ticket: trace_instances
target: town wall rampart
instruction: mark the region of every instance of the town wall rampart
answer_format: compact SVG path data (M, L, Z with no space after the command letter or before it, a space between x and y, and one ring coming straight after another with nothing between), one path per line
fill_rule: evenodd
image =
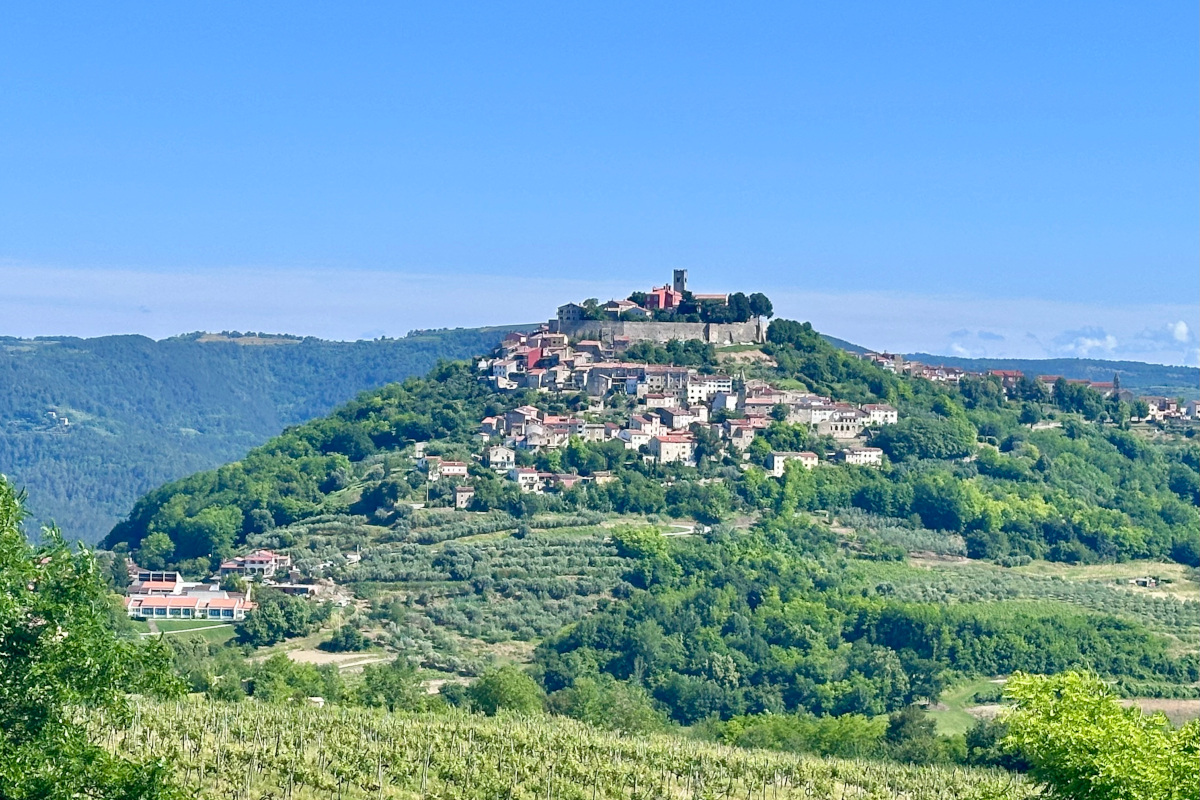
M615 337L627 337L632 341L648 341L664 344L672 340L698 340L716 345L753 344L765 342L766 324L760 316L743 323L650 322L606 320L549 321L550 329L554 332L566 334L571 340L594 339L610 345Z

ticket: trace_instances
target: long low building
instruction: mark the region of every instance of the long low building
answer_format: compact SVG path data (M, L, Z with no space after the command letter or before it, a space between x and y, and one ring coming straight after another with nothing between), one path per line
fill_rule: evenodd
M228 592L204 590L177 595L157 595L137 594L124 597L124 604L129 617L137 619L193 619L200 620L243 621L247 613L255 608L255 604L244 597L232 595Z

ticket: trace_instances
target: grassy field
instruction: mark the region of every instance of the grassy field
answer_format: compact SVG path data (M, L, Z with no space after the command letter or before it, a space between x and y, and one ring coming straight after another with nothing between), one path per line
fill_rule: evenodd
M190 631L198 631L217 628L232 628L231 624L217 621L199 620L166 620L162 621L157 621L156 625L160 632L167 633Z
M1200 581L1196 570L1180 564L1149 561L1134 561L1110 564L1074 565L1058 562L1036 561L1028 565L1012 568L1015 573L1059 578L1069 581L1085 581L1109 583L1132 592L1154 596L1168 596L1188 600L1200 600ZM1146 577L1155 577L1159 582L1155 588L1145 588L1132 585L1128 581Z
M194 635L199 636L212 643L223 643L233 639L236 634L236 629L232 624L205 620L164 620L154 622L160 635ZM148 623L138 620L131 620L132 628L144 637L154 634Z
M1200 604L1194 571L1182 566L1150 562L1080 566L1043 562L1036 562L1025 567L1005 568L984 561L948 560L930 561L860 563L856 565L865 587L888 583L899 599L939 603L974 602L1002 602L1020 600L1051 601L1136 620L1150 629L1173 639L1181 652L1200 651ZM1148 576L1167 577L1171 582L1152 589L1142 589L1128 585L1129 578Z
M367 710L332 707L233 705L192 701L176 704L137 705L131 725L119 731L97 720L91 734L113 750L170 763L189 795L198 798L276 798L364 800L368 798L509 798L571 800L655 798L769 798L773 800L868 798L875 800L982 800L1035 798L1035 787L1013 774L978 769L914 767L883 762L837 760L724 747L669 736L623 737L562 718L479 717L457 713L437 715L393 715Z
M937 723L938 733L945 735L965 734L974 724L979 717L966 710L979 705L975 694L985 691L989 692L1003 685L996 680L987 678L980 678L950 687L943 691L937 706L929 712L930 717Z

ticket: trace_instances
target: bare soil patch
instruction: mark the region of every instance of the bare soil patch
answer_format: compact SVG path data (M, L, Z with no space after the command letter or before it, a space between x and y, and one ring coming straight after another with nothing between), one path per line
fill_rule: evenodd
M1136 706L1146 713L1163 712L1174 725L1178 726L1190 720L1200 718L1200 699L1131 698L1120 700L1125 707Z
M286 651L287 658L297 663L320 665L331 664L337 665L340 670L363 666L370 663L376 663L391 660L394 656L389 654L373 653L333 653L315 649L297 649Z
M991 719L995 718L1003 707L1001 704L981 704L965 708L964 711L974 717L981 719Z
M766 354L759 350L747 350L747 351L724 353L721 354L722 361L737 363L753 363L760 364L772 367L777 366L777 361L773 357Z

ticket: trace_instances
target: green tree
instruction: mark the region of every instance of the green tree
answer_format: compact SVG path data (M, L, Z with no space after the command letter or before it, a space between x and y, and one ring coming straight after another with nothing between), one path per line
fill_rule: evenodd
M730 295L728 302L728 307L731 321L736 322L746 322L752 315L752 308L749 300L744 293L738 292Z
M612 676L605 674L597 678L587 677L578 678L571 687L556 692L549 699L550 709L556 713L583 721L595 726L629 733L646 732L663 729L666 725L666 716L655 707L651 699L642 687L630 683L617 681Z
M161 643L122 639L112 630L105 579L90 551L70 549L55 530L46 530L44 546L34 550L19 531L22 517L21 497L0 477L0 797L15 800L51 798L158 798L175 796L164 763L137 763L115 756L88 740L78 712L101 715L109 726L119 726L130 714L126 692L176 693L182 688L170 672L170 654Z
M346 624L341 626L334 632L329 640L320 644L319 649L331 652L352 652L367 649L370 645L370 641L358 630L352 625Z
M141 567L152 570L160 570L165 568L175 549L174 544L168 535L160 532L150 534L143 540L137 551L137 561Z
M773 315L773 307L771 302L767 296L761 293L756 292L749 295L748 300L751 314L755 316L761 316L769 318Z
M373 664L364 666L362 680L358 692L358 702L367 706L385 708L389 711L412 711L424 709L428 703L428 698L412 665L402 656L387 664Z
M1005 720L1009 727L1003 744L1030 759L1033 776L1045 784L1051 797L1094 800L1191 800L1200 796L1200 721L1194 720L1175 730L1160 713L1149 717L1134 709L1122 709L1106 684L1095 675L1070 672L1048 677L1015 673L1006 685L1005 696L1016 704Z
M533 714L543 711L544 695L535 680L515 666L507 665L499 668L490 670L469 687L468 694L474 706L490 716L503 709L523 714Z

